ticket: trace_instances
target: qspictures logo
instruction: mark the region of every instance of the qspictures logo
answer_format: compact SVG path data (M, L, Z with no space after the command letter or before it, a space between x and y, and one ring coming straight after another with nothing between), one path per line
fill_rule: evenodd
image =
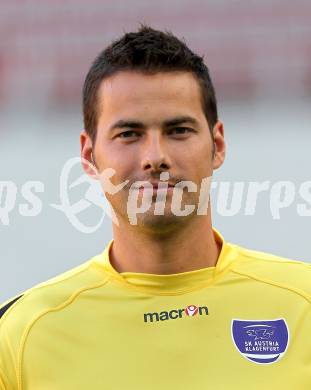
M185 308L181 309L174 309L169 311L165 311L148 313L144 313L144 322L154 322L170 320L180 319L185 317L206 316L209 314L208 307L204 306L200 306L190 305Z
M105 216L109 217L115 225L119 226L117 214L108 199L123 191L124 203L129 223L136 226L139 222L139 215L152 212L156 216L165 216L166 211L178 217L185 217L194 213L200 216L207 215L211 196L218 215L226 217L231 217L241 214L245 216L253 216L258 212L257 205L263 202L269 209L273 219L278 220L287 208L294 206L299 216L311 217L311 180L302 182L298 187L291 181L268 181L259 182L255 181L243 182L214 181L212 176L203 178L199 184L181 177L172 177L168 171L162 172L157 179L142 177L128 178L121 182L117 180L117 172L112 168L108 167L100 172L88 161L80 157L73 157L64 164L59 179L59 202L45 205L63 213L73 227L82 233L92 234L102 226ZM40 215L44 205L39 194L46 192L46 185L42 181L28 180L20 187L11 180L0 181L0 226L10 226L12 214L16 211L23 217L35 217ZM95 173L92 178L84 173L81 176L81 162L87 165ZM184 195L190 193L198 193L190 202L185 200ZM94 221L92 217L94 207L100 209ZM267 196L265 200L260 197Z

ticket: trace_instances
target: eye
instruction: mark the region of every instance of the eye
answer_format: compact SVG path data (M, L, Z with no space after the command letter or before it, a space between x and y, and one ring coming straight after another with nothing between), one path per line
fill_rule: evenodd
M137 131L132 130L128 130L128 131L123 132L119 134L118 133L118 137L123 138L132 138L137 136L141 136L140 135Z
M174 128L170 130L169 129L169 134L180 135L186 134L193 131L191 130L193 129L191 129L187 127L176 127Z

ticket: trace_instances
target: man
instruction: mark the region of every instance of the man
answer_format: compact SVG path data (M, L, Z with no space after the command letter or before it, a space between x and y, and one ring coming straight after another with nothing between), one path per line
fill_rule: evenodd
M143 26L138 32L126 34L103 51L92 65L86 78L83 94L85 130L81 135L81 155L86 173L101 182L114 212L113 239L103 252L80 266L29 290L2 306L0 325L0 390L65 389L149 390L158 389L311 389L311 267L306 264L244 249L229 243L212 227L210 206L206 199L206 181L224 161L225 149L223 123L218 119L215 92L203 59L190 51L185 44L172 35Z

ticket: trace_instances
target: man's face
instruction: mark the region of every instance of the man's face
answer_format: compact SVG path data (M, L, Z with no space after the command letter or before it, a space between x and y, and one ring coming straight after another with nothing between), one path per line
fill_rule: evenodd
M214 140L212 136L202 108L200 88L198 82L190 72L160 72L152 75L131 71L122 71L104 80L100 87L98 97L98 122L96 142L94 146L85 132L81 135L82 153L83 157L88 159L91 148L99 172L112 167L116 173L110 180L115 186L128 179L130 184L114 195L106 195L118 217L128 221L128 207L129 187L136 181L148 181L154 184L153 190L141 190L137 192L139 206L143 196L150 196L152 200L150 210L138 215L138 225L151 229L164 229L177 224L186 218L175 215L172 211L173 187L167 191L164 211L164 215L154 215L156 204L164 201L163 191L155 188L162 172L169 172L168 183L172 186L181 181L191 181L197 185L197 192L183 191L182 205L198 205L200 186L203 178L210 177L214 169L221 165L224 155L224 149L222 125L219 121L213 130ZM216 157L212 155L215 141Z

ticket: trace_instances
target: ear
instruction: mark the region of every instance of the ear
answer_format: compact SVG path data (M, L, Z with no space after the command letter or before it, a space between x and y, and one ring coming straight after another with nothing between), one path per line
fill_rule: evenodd
M96 166L94 161L93 160L93 154L92 156L93 148L92 141L90 137L85 130L83 130L80 135L80 148L81 162L83 169L87 175L94 179L97 179L97 174L98 174Z
M213 169L218 169L223 163L225 158L226 150L226 146L224 138L224 127L222 122L218 120L215 125L213 129L214 154L213 159Z

